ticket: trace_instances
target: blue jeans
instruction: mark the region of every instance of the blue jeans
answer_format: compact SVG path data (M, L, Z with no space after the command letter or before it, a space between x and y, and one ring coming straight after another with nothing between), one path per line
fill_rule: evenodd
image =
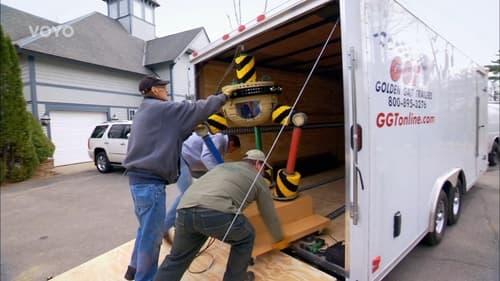
M138 220L139 225L131 260L130 266L136 268L135 281L151 281L156 273L158 266L158 260L161 243L164 217L165 217L165 204L166 200L165 185L161 184L136 184L129 186L134 204L135 214Z
M173 244L170 253L165 259L158 270L155 281L175 281L180 280L203 245L209 237L213 237L222 240L235 214L225 213L213 210L203 208L193 207L194 208L179 209L177 213L176 228ZM231 248L223 280L226 281L245 281L247 269L251 259L251 254L253 249L255 234L255 230L245 216L239 214L227 237L225 242L230 244Z
M177 181L177 186L180 192L180 193L176 198L172 205L168 209L165 218L164 229L163 231L164 235L167 235L170 228L174 226L175 222L176 214L176 210L179 203L184 193L192 183L192 175L189 167L185 160L181 158L180 165L180 173L179 177Z

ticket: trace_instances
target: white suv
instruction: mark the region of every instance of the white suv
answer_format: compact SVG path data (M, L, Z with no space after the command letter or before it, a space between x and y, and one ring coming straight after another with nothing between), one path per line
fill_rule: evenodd
M132 121L112 121L96 125L88 141L88 155L94 162L98 171L102 173L107 173L111 171L113 166L120 166L126 156L128 143L128 137L130 132Z

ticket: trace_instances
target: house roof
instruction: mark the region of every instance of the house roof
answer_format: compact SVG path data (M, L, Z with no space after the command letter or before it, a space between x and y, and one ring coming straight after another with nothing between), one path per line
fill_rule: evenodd
M145 56L146 54L145 66L166 62L172 62L181 54L200 32L206 33L204 28L201 27L193 29L151 40L147 42L146 51Z
M173 63L175 59L185 51L187 47L200 32L205 32L204 28L198 28L151 40L147 42L129 34L118 21L97 12L92 13L62 24L50 21L1 4L1 23L5 33L9 35L14 43L21 51L44 54L136 73L151 74L151 72L146 66L161 63ZM49 28L54 29L49 34Z
M60 24L55 22L33 15L29 14L2 4L0 4L0 15L1 23L4 33L9 35L12 41L15 41L25 37L31 36L33 32L39 31L39 29L45 26L50 26L50 27L59 25Z
M97 12L93 12L87 15L65 23L59 24L48 21L45 25L44 29L40 28L37 34L32 36L31 31L28 27L28 35L13 41L21 50L25 51L50 55L87 63L143 74L151 74L149 70L143 66L143 61L145 42L129 34L119 22ZM2 17L1 22L5 30L17 30L18 18L27 20L39 18L18 10L2 5ZM37 23L31 23L27 21L23 26L32 26ZM18 34L25 34L26 30ZM49 33L49 28L54 29Z

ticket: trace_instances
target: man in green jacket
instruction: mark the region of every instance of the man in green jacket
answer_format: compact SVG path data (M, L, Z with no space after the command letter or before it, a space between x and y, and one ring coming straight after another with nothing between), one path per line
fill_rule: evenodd
M180 280L200 249L209 237L213 237L224 242L231 244L231 248L223 281L233 281L254 280L253 272L247 272L247 268L250 262L255 238L255 229L244 215L238 214L252 202L257 200L257 205L264 222L268 228L275 241L283 241L282 228L275 210L271 194L268 186L259 172L264 170L265 155L262 151L254 149L248 151L242 161L224 163L217 166L194 182L184 194L177 209L176 230L171 250L161 265L155 277L155 281L169 281Z

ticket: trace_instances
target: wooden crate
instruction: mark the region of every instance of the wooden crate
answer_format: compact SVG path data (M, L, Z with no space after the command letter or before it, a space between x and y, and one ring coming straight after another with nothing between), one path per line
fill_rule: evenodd
M289 201L274 201L276 210L282 226L284 234L291 242L315 232L323 230L331 221L327 218L320 215L314 214L312 198L309 194L301 194L296 199ZM252 255L256 257L272 250L274 242L272 237L264 223L261 217L255 202L248 206L243 213L247 217L254 227L256 231L256 237Z

